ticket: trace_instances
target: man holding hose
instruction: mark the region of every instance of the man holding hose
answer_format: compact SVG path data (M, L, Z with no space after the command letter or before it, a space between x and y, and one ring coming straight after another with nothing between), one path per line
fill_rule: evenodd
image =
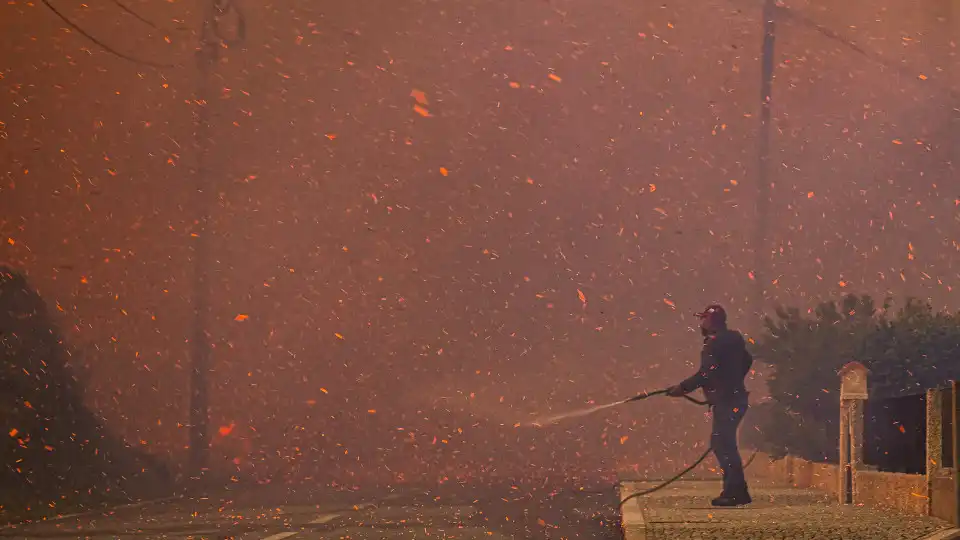
M701 330L704 337L700 368L697 372L679 384L668 389L668 395L679 398L701 387L712 411L711 447L723 473L723 489L721 495L712 501L713 506L727 507L749 504L752 500L748 491L737 443L737 431L748 407L748 395L743 381L752 367L752 357L747 350L743 336L737 331L728 329L725 310L720 305L712 305L696 315L701 319Z

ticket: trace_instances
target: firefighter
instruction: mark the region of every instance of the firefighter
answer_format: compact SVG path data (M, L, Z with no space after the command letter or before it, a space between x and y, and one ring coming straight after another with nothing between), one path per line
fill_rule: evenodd
M710 305L703 312L695 314L699 317L703 340L700 367L696 373L668 390L668 396L680 397L701 388L710 406L712 417L711 447L723 473L723 489L719 497L712 500L713 506L726 507L749 504L751 500L744 475L742 462L737 443L738 428L748 408L748 395L744 381L751 368L753 359L747 350L744 338L740 332L728 329L726 312L720 305Z

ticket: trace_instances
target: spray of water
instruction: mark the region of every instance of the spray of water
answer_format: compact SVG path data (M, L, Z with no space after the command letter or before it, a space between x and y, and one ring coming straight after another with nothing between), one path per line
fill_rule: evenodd
M668 394L668 389L661 389L650 392L644 392L629 398L613 402L607 404L580 409L569 412L551 416L543 417L530 421L525 424L530 427L541 427L559 422L566 419L585 416L596 412L632 402L643 400L653 396ZM700 405L707 405L707 402L698 400L688 395L681 396L688 401Z
M630 400L620 400L612 403L580 409L556 415L541 417L537 419L527 422L525 426L532 427L542 427L548 425L554 424L563 420L590 415L596 412L614 407L625 403Z

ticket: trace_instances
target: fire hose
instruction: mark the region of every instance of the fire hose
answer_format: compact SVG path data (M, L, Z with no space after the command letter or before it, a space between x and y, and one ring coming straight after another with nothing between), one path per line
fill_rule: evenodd
M701 456L696 459L692 464L668 479L650 488L632 494L620 501L618 508L620 508L629 500L650 494L660 490L679 480L699 465L705 460L712 450L712 446L708 446ZM668 390L663 389L651 392L645 392L624 400L617 402L618 405L638 401L657 395L666 395ZM709 406L709 402L699 400L688 395L683 395L682 397L695 404L703 406ZM743 466L745 470L753 461L757 454L756 449L751 456Z
M556 422L568 418L587 415L602 410L629 403L644 400L650 397L660 395L667 395L668 389L662 389L651 392L645 392L620 401L555 416L531 423L537 426ZM666 487L679 480L703 462L712 450L712 446L708 446L701 456L690 465L670 478L655 486L633 494L620 501L618 508L631 499L651 494ZM710 406L709 402L696 399L688 395L681 396L691 403L703 406ZM757 454L756 449L744 465L744 469L752 463Z

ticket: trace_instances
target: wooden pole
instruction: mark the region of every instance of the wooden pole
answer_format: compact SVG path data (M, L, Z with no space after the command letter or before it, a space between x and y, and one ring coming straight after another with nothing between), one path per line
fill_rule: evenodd
M192 478L201 478L208 465L210 442L209 438L210 376L212 360L210 337L211 301L210 270L216 259L211 251L215 249L213 212L217 205L218 187L217 175L211 169L211 144L213 128L212 108L217 101L217 72L221 59L221 51L229 45L241 45L245 39L245 17L233 0L204 0L202 10L203 16L196 55L198 83L196 94L200 106L196 108L194 142L197 152L197 161L194 175L195 233L193 243L193 267L194 277L192 302L194 311L190 355L191 364L189 413L190 431L189 471ZM222 18L229 14L237 17L236 38L225 37L220 27Z
M757 214L753 244L754 254L754 304L758 316L762 320L765 302L765 285L768 278L769 255L766 250L771 209L771 169L769 165L771 138L773 81L775 64L775 26L776 0L764 0L762 9L763 27L763 38L761 46L760 124L758 132L757 177Z
M195 173L196 231L193 244L193 263L194 279L192 300L194 312L192 327L190 364L189 440L190 444L189 469L191 478L200 479L207 466L209 450L209 373L211 361L211 349L208 338L210 293L208 274L212 261L210 250L213 245L209 236L212 232L210 214L215 202L216 194L209 169L209 144L211 128L209 109L215 101L211 75L216 69L219 58L220 41L216 37L213 27L216 23L217 0L208 0L204 8L204 16L196 58L198 67L199 85L197 90L198 102L203 104L197 111L195 119L195 145L199 149Z

